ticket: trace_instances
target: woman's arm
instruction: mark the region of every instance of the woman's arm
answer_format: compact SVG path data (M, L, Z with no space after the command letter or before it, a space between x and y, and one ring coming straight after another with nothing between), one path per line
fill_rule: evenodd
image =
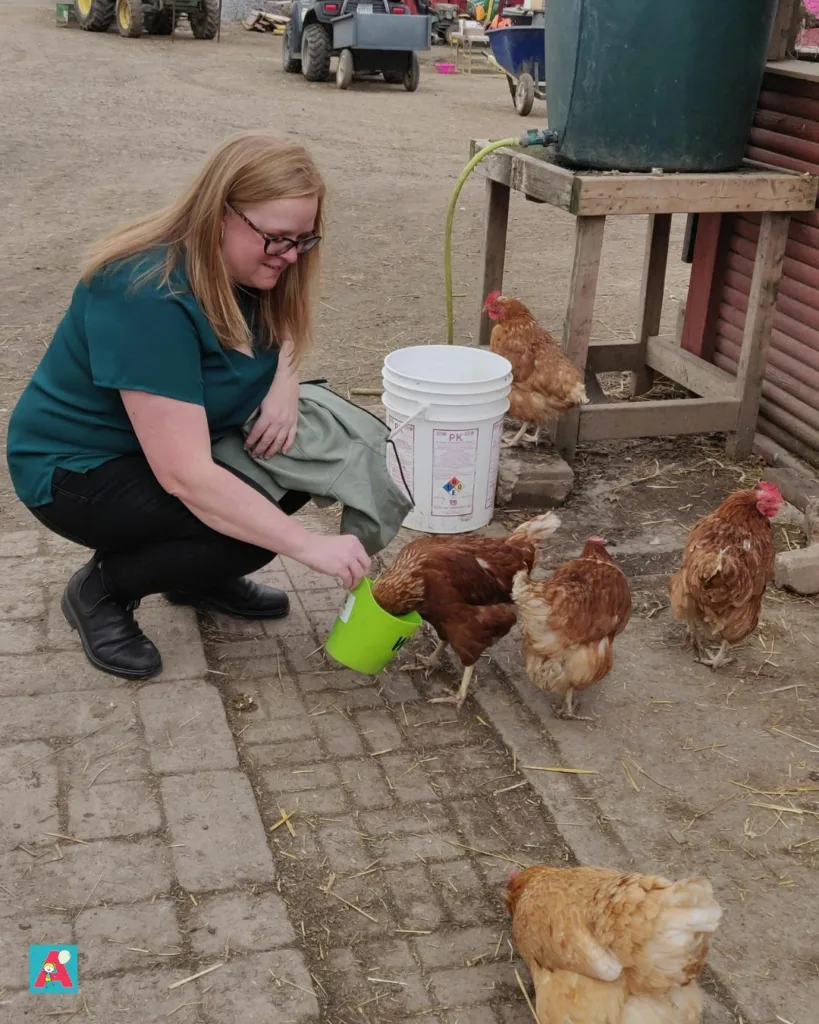
M293 340L286 340L281 345L277 369L270 389L260 405L259 414L246 440L246 448L253 456L269 458L278 452L287 453L295 439L298 416L299 387L294 356Z
M327 536L312 533L286 515L270 501L236 476L213 462L206 415L203 406L138 391L122 390L121 397L149 465L161 486L184 503L197 518L218 532L292 558L317 571L338 578L345 588L352 589L369 570L370 560L359 540L351 535Z

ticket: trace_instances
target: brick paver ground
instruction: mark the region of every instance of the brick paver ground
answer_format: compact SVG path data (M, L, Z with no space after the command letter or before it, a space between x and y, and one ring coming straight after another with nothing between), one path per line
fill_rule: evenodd
M555 826L527 785L513 784L513 759L485 718L426 702L419 679L395 671L371 681L331 666L318 648L343 596L319 577L278 561L262 577L291 591L293 611L285 621L265 624L212 621L200 633L194 613L151 598L139 611L140 622L161 647L166 667L159 679L137 686L101 674L87 664L59 610L60 587L84 555L46 533L35 530L3 536L0 547L4 583L0 617L0 1020L22 1024L54 1008L26 991L28 943L78 943L82 994L66 1011L108 1022L207 1024L307 1021L382 1022L406 1017L475 1024L518 1024L530 1018L517 987L501 890L514 862L570 857ZM215 964L218 968L175 989L170 985Z

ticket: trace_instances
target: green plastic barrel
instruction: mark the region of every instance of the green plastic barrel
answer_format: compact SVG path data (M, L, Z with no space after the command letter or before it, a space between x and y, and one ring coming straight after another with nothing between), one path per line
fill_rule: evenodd
M637 171L658 168L669 171L715 172L733 169L741 164L765 65L777 0L546 0L545 34L546 82L549 127L558 132L557 159L573 167L606 170Z

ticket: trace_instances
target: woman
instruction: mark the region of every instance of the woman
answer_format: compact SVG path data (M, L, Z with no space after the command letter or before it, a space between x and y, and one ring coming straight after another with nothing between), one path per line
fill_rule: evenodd
M311 340L310 304L316 278L325 185L304 148L264 134L246 134L224 143L210 159L185 194L167 209L131 224L98 244L50 345L12 414L8 435L8 464L17 495L47 528L96 552L91 561L70 579L62 599L62 610L94 666L129 679L147 679L161 671L161 654L136 624L133 613L143 596L164 592L171 601L254 619L279 618L289 611L288 595L244 578L281 553L352 588L369 569L369 557L356 537L316 535L287 517L308 501L308 495L289 491L279 506L211 459L211 443L260 412L246 445L252 455L272 455L291 447L297 423L299 358Z

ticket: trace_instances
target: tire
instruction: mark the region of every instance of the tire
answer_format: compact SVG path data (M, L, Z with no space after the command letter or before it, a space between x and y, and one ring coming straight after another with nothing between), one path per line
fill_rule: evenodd
M121 36L128 38L138 38L143 34L144 24L144 16L142 0L116 0L116 22L118 31Z
M220 7L219 0L200 0L201 6L200 10L187 14L192 33L196 39L211 40L215 38L219 29L220 13Z
M520 116L527 116L531 111L534 103L535 95L535 87L533 77L527 73L523 73L520 77L518 81L514 99L515 109Z
M172 8L165 7L160 10L148 13L144 18L144 24L145 30L149 35L168 36L173 33L174 25L174 13Z
M301 73L301 59L292 55L290 44L292 37L292 21L286 25L283 35L282 50L282 66L285 73Z
M348 49L344 49L340 54L336 73L336 82L337 86L340 90L344 90L348 89L353 80L354 70L354 61L352 52Z
M313 82L323 82L328 80L330 76L330 65L332 50L332 43L329 32L323 25L315 22L305 28L302 35L301 58L301 71L306 80Z
M417 55L414 51L411 55L409 65L403 76L403 82L405 90L409 92L413 92L417 90L420 80L420 62Z
M104 32L109 29L115 18L115 0L77 0L74 8L79 26L86 31Z
M404 72L384 71L383 76L384 81L389 84L403 84L404 78Z

